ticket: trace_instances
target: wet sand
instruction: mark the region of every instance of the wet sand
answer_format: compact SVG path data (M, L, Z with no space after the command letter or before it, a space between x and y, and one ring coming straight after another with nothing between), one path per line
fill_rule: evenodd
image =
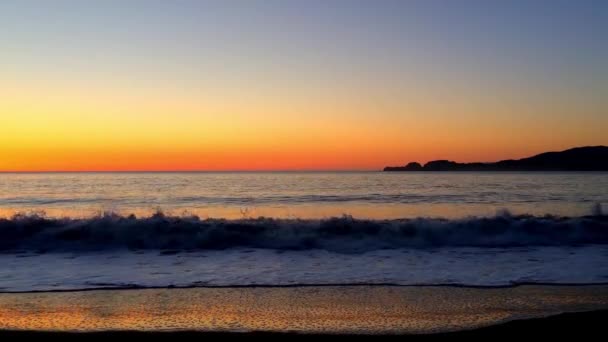
M473 330L493 326L493 331L519 322L503 323L515 320L528 320L556 315L566 312L582 312L608 309L608 285L568 286L527 285L507 288L474 288L439 286L340 286L272 287L107 290L0 294L0 328L4 335L32 334L36 332L73 332L125 334L141 334L173 332L173 334L245 333L360 334L371 335L433 334ZM574 327L579 324L606 321L606 312L584 313L567 316L567 323L547 323L547 319L526 321L545 323L532 323L532 328L548 324L562 329L566 326ZM517 326L506 331L518 330ZM595 315L584 319L584 315Z
M443 333L421 334L415 335L409 334L359 334L355 335L341 334L301 334L290 332L217 332L195 331L118 331L84 332L38 331L26 330L0 330L0 338L12 340L33 338L71 340L102 340L127 338L131 339L176 340L198 340L212 338L247 339L247 340L263 338L264 340L273 339L284 341L286 337L292 340L310 340L320 338L344 338L350 340L404 340L425 341L465 339L470 340L507 339L526 338L524 339L537 338L544 340L551 339L564 340L565 338L592 339L605 335L605 325L608 320L608 311L598 311L561 314L544 318L511 321L496 325L470 330Z

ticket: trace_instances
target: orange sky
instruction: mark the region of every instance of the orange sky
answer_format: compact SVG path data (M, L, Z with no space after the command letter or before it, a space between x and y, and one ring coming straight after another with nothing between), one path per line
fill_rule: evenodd
M8 34L0 43L0 171L203 170L375 170L385 166L440 159L462 161L492 161L587 145L608 145L607 76L604 55L608 56L605 39L591 23L603 26L606 21L588 15L586 7L551 8L553 15L534 16L534 8L485 8L503 20L487 22L487 16L425 3L395 5L359 4L347 8L317 4L267 6L261 2L237 8L217 3L210 12L206 4L188 3L182 7L159 3L142 7L109 1L93 5L64 1L56 5L0 4L0 21ZM421 19L440 15L445 21Z
M36 82L13 88L6 81L0 81L8 96L0 104L1 132L0 139L0 171L170 170L271 170L380 169L386 165L399 165L407 162L446 158L461 161L490 161L506 158L518 158L549 150L558 150L581 145L606 143L605 119L600 126L582 117L566 116L569 110L581 111L585 108L576 104L559 103L537 107L519 101L504 109L472 94L463 102L443 95L444 103L434 103L423 94L414 94L407 97L377 96L361 99L355 91L327 99L321 94L284 94L272 89L260 94L237 94L215 90L215 94L185 92L166 85L157 89L141 84L127 89L93 82L47 84ZM563 112L561 120L538 121L537 110L556 116ZM239 100L228 100L232 95Z

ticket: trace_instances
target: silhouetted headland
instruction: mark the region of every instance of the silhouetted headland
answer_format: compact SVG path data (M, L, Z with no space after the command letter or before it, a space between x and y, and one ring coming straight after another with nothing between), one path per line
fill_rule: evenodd
M608 146L590 146L574 148L559 152L547 152L530 157L516 160L504 160L492 163L484 163L480 162L468 163L462 163L446 160L437 160L428 162L423 167L420 163L412 162L404 166L385 167L383 171L608 171Z

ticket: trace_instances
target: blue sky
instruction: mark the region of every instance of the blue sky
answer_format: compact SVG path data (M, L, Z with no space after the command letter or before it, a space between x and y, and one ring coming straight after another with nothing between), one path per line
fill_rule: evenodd
M22 127L33 121L46 122L67 112L81 110L82 124L71 115L73 131L86 130L87 118L109 125L121 124L119 118L130 117L134 122L156 117L173 118L176 123L226 126L224 137L234 134L234 145L260 139L254 133L243 135L247 125L274 137L279 127L299 126L299 144L308 144L306 133L313 142L330 139L332 130L347 139L368 135L365 127L386 131L386 143L395 146L391 154L381 155L391 161L402 154L431 159L444 145L443 153L461 159L509 157L538 150L585 144L606 144L608 83L608 1L390 1L126 1L4 1L0 3L0 69L4 77L0 85L30 99L42 93L73 98L65 102L88 103L90 107L48 102L48 110L30 110L17 103L0 107L3 115L12 116L12 125ZM133 109L118 115L108 103L127 96L122 105ZM410 139L398 143L398 129L417 133ZM167 123L161 120L149 129L161 135ZM188 104L184 110L162 102L162 98ZM476 140L462 133L464 128L484 133ZM352 167L371 167L382 162L369 156L366 163ZM23 130L16 133L23 137L48 133ZM35 142L5 138L4 145ZM480 144L488 150L476 154L469 151ZM353 156L334 167L346 167L355 160ZM240 103L240 108L225 108L226 103ZM153 113L148 106L169 108ZM214 141L224 149L232 143ZM244 126L231 131L231 123ZM83 138L74 132L73 142Z

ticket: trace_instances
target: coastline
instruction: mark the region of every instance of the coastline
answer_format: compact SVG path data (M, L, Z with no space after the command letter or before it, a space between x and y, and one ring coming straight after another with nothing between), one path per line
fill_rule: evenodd
M175 289L179 290L198 289L271 289L316 288L325 288L346 287L350 288L367 287L408 288L440 288L473 289L510 289L529 286L568 287L579 287L608 286L608 281L604 282L553 283L549 282L513 282L503 285L483 285L442 283L430 284L417 284L381 283L308 283L286 284L272 284L220 285L187 285L149 286L133 285L89 287L83 288L41 290L4 290L0 289L0 297L4 294L39 294L70 293L104 291L127 291L150 290L171 290Z
M558 152L546 152L530 157L515 160L511 159L494 162L477 162L461 163L448 160L438 160L430 161L423 165L417 162L411 162L404 166L387 166L382 170L386 172L439 171L529 171L535 172L554 171L608 171L608 146L586 146L584 147L577 147Z

